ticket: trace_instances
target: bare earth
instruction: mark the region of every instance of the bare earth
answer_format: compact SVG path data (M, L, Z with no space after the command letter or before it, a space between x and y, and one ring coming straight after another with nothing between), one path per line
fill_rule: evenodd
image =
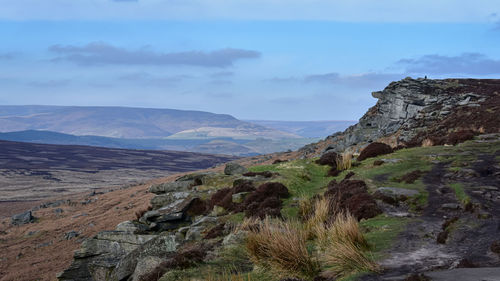
M235 159L235 157L184 152L166 151L134 150L115 149L85 146L53 145L0 141L0 202L39 201L54 197L60 197L102 188L113 189L127 185L137 185L154 178L164 177L176 173L204 169ZM10 210L0 206L0 217L8 216L18 211L18 208ZM20 202L9 206L20 206Z
M148 187L154 183L172 181L188 172L176 173L170 176L168 171L136 170L116 169L112 170L106 169L92 173L88 173L88 177L83 177L81 172L64 170L60 173L55 170L47 170L54 177L61 179L60 182L45 178L44 175L30 175L10 177L0 176L0 180L13 182L17 179L24 179L23 185L18 183L17 188L10 188L13 196L5 196L7 187L0 185L0 194L5 199L13 198L26 200L10 201L6 200L0 203L0 281L45 280L56 280L56 274L69 266L72 262L73 252L78 249L85 238L92 237L101 231L115 229L116 225L126 220L136 219L135 213L147 208L153 195L147 192ZM32 212L37 219L37 222L21 226L11 226L9 214L19 213L30 209L43 203L52 202L62 199L69 200L59 206L43 208ZM277 159L288 159L293 155L288 153L244 158L236 161L244 165L268 164ZM153 178L162 174L168 176L147 181L145 183L133 186L130 183L138 180L138 176ZM65 234L71 231L76 231L81 234L77 237L69 240L65 240ZM222 171L224 164L218 167L199 171ZM16 192L25 192L25 197L16 196ZM89 194L91 189L98 193L94 195ZM63 213L55 213L58 208L62 209ZM99 186L113 187L95 189ZM59 187L67 190L58 192ZM49 193L45 188L52 189ZM199 165L199 162L192 165ZM0 163L5 160L0 159ZM60 177L64 173L65 177Z

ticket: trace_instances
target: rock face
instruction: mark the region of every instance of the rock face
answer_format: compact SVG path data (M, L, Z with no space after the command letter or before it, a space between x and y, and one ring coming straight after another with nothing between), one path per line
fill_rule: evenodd
M393 147L419 145L427 138L431 140L436 144L455 144L454 138L469 137L483 133L498 133L500 129L500 80L476 79L455 79L437 80L404 78L406 79L389 84L383 91L373 92L372 96L378 99L377 104L368 111L357 123L341 133L337 133L328 137L325 141L328 146L326 150L341 152L352 146L364 147L368 143L379 141L389 144ZM306 155L319 152L310 145L300 150ZM463 136L471 133L473 135Z

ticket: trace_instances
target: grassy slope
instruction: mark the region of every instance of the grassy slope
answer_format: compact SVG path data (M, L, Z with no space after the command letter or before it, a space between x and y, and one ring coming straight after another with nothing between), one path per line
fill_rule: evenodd
M423 206L426 202L426 193L424 185L420 179L411 184L395 181L399 177L416 170L429 171L434 163L443 161L450 164L450 171L456 171L468 166L480 154L490 154L500 149L500 142L493 144L470 141L456 146L445 146L423 147L399 150L391 154L368 159L358 163L349 170L342 172L338 177L325 177L329 167L316 165L313 159L300 160L272 165L251 166L250 171L272 171L281 174L275 180L283 183L288 187L292 196L284 202L282 213L285 218L296 218L298 210L298 198L310 198L316 194L323 193L329 181L333 179L342 180L347 173L351 171L355 173L354 179L360 179L366 181L371 192L378 187L385 186L418 190L420 194L414 202ZM361 226L371 247L371 255L377 260L384 257L384 251L391 247L391 243L412 219L399 217L380 216L362 221ZM196 269L184 271L179 279L171 278L163 280L181 280L185 277L199 276L200 272L215 272L214 280L231 280L228 273L250 268L244 248L242 244L226 253L222 253L219 258ZM265 272L254 270L233 280L280 280ZM456 193L458 199L463 202L469 199L465 191L466 187L460 184L450 184ZM380 166L374 166L373 161L383 159L397 159L395 163L384 163ZM243 219L242 214L233 214L227 218L232 221L237 222ZM356 280L359 273L343 279L346 280Z

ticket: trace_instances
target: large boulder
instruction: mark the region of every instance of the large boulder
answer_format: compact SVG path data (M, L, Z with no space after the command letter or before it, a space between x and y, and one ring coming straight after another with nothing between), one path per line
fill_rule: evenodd
M33 216L31 211L27 211L22 213L14 215L11 218L11 224L14 225L21 225L34 222L35 221L35 217Z
M187 198L191 195L190 194L189 192L171 192L159 195L158 195L152 198L150 202L151 202L152 207L154 210L159 209L172 203L178 200Z
M244 167L236 163L229 163L225 165L224 174L227 175L240 175L248 172L248 170Z
M195 184L193 180L187 180L185 181L178 181L170 182L159 184L154 184L150 186L149 191L149 192L160 195L161 194L172 192L185 191L187 190Z

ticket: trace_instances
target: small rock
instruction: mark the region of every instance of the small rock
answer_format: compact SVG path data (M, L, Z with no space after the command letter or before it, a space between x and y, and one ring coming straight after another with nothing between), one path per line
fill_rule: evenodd
M195 227L190 227L186 233L185 238L186 241L197 241L201 240L202 237L201 232L206 228L201 226L197 226Z
M88 216L88 214L86 213L83 213L76 215L71 218L77 218L83 216Z
M80 234L80 233L73 230L68 232L66 232L64 237L66 240L70 240L79 236Z
M444 203L446 204L442 204L441 207L442 209L457 210L461 208L460 204L454 203Z
M236 163L228 163L225 168L224 170L224 174L227 175L237 175L247 173L248 171L246 168Z
M56 214L60 214L63 213L63 209L59 208L57 208L52 211Z
M117 231L121 231L129 233L134 233L142 231L145 231L149 228L145 225L141 224L137 224L131 221L126 221L119 223L116 228Z

